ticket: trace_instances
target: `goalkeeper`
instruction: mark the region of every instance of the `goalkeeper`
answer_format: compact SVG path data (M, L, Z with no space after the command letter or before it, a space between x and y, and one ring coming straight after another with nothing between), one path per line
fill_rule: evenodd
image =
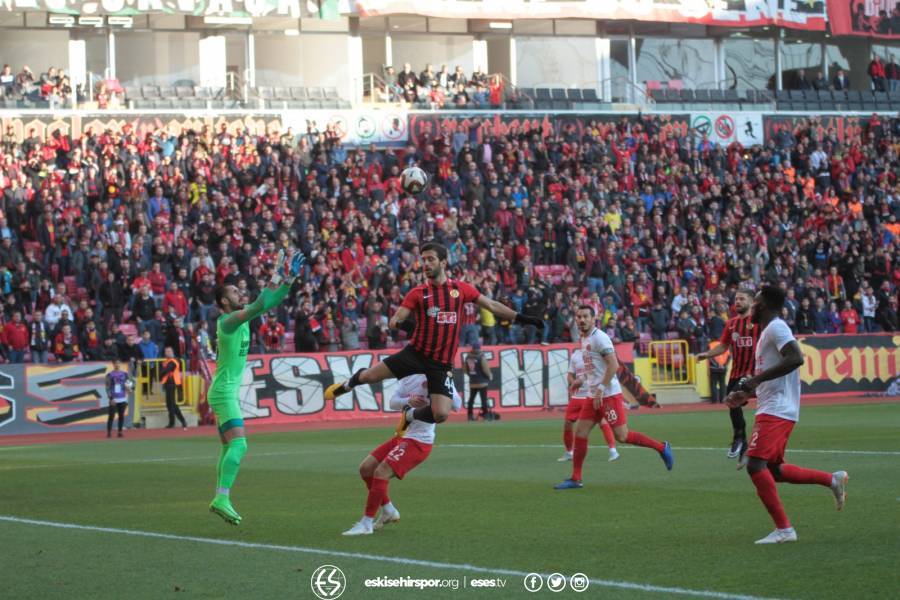
M304 255L297 251L287 261L282 250L278 256L275 267L275 273L267 288L263 289L255 301L245 306L241 306L239 290L234 285L220 286L216 291L216 302L222 313L217 320L217 339L218 347L216 371L207 394L209 404L215 416L222 445L217 468L217 481L216 494L210 505L209 509L230 524L238 525L242 518L234 509L230 500L230 492L238 473L241 461L247 450L244 424L238 398L250 344L250 321L280 304L288 294L305 261Z

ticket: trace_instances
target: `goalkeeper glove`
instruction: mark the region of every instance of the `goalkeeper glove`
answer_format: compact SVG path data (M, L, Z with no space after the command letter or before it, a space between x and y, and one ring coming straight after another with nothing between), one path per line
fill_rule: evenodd
M295 278L299 275L306 260L305 256L302 252L295 250L287 261L286 261L284 250L280 250L275 262L275 272L271 280L272 284L279 284L283 281L292 283Z

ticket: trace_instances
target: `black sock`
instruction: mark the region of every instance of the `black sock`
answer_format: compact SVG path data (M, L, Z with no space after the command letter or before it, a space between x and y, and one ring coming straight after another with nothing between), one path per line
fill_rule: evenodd
M738 407L729 409L735 439L746 439L746 425L743 414L742 408Z
M359 369L353 374L348 382L345 387L351 389L356 386L360 385L360 376L364 369Z
M414 409L413 414L413 418L418 421L428 423L435 423L432 407L430 405Z

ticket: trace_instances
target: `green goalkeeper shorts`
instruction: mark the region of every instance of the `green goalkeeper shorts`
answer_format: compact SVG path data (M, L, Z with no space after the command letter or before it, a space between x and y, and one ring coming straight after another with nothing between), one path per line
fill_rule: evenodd
M220 433L235 427L244 427L243 418L237 398L208 398L208 402L216 418L216 423Z

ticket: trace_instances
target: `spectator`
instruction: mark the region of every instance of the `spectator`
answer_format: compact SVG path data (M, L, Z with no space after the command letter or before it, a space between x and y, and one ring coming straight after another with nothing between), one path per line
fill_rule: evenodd
M898 90L898 85L900 85L900 65L897 64L893 55L891 55L890 62L885 67L885 73L886 81L889 91L894 92Z
M9 64L5 64L0 72L0 89L2 89L4 95L9 96L13 96L16 79Z
M137 344L141 359L144 360L153 360L159 358L159 347L153 340L149 330L145 330L141 335L141 339L139 344Z
M84 360L89 361L99 361L103 359L103 348L101 332L97 330L94 320L88 320L85 324L80 336L80 347L82 350Z
M386 347L388 336L388 319L383 313L383 302L376 298L372 304L372 307L368 314L366 334L367 341L369 349L382 349Z
M832 81L832 86L835 91L845 91L850 89L850 81L843 69L838 69Z
M661 340L665 339L669 326L670 317L669 313L663 306L659 300L657 300L650 311L649 317L652 336L654 340Z
M48 329L55 330L58 323L62 317L63 313L71 315L72 311L69 305L65 304L65 298L60 295L56 295L50 305L46 307L45 319Z
M861 296L861 300L863 324L863 332L873 333L877 331L876 318L876 314L878 306L878 302L873 293L872 285L866 285Z
M144 331L149 329L154 338L158 338L158 325L156 315L156 304L151 295L149 286L145 284L140 290L134 301L133 314L137 321L139 333L143 334Z
M886 71L885 66L878 55L875 55L870 63L868 67L868 73L870 77L873 88L876 91L882 92L886 91L886 87L885 83L886 79Z
M12 320L3 327L2 334L3 341L8 349L8 356L9 362L14 364L23 363L25 354L29 346L28 328L22 321L22 315L20 311L15 311L12 316Z
M259 330L260 346L263 353L273 354L282 352L283 348L285 329L283 325L278 321L276 313L269 313L266 318L266 322L262 324Z
M812 89L817 90L829 90L829 83L823 74L821 70L816 71L816 76L812 82Z
M815 325L814 312L812 308L808 297L804 297L801 301L801 305L795 318L795 321L797 332L801 334L811 334L815 332Z
M357 320L350 316L344 316L341 323L341 342L343 350L347 351L358 350L360 346L359 333L359 324Z
M32 320L29 326L29 344L32 362L38 364L46 364L48 353L54 341L49 329L43 319L43 315L40 310L36 310L32 315Z
M840 313L840 319L841 327L840 331L846 334L856 334L858 331L860 323L860 319L859 315L849 300L844 303L844 308Z
M796 76L796 80L795 89L800 90L810 90L814 88L807 78L806 74L805 69L799 69Z
M319 346L316 336L319 326L317 321L310 317L310 307L306 306L298 310L295 314L295 333L294 338L295 348L295 352L302 353L309 353L318 351Z
M81 358L81 353L77 338L73 333L71 325L65 323L59 333L55 335L54 348L54 355L58 361L63 363L75 361Z
M163 298L162 303L162 309L164 313L168 313L171 308L175 315L182 319L188 317L188 301L181 289L179 288L177 283L173 281L169 284L168 289ZM157 268L158 263L153 267Z

